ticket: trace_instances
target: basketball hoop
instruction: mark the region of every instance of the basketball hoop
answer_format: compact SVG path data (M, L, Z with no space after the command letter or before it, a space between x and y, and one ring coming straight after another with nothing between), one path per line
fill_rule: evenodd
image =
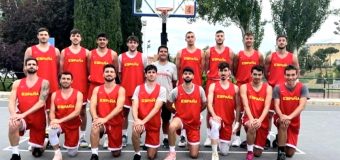
M158 7L155 9L159 12L158 15L162 20L162 23L166 23L167 21L167 19L169 16L168 12L172 11L174 9L171 7Z

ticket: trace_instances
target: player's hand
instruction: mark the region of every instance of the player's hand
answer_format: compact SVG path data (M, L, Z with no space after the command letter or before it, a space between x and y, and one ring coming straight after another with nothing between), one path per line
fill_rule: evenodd
M141 134L144 130L144 125L141 125L137 124L139 125L134 124L134 128L133 126L135 132L139 134Z
M60 119L53 119L52 121L51 119L50 125L60 124L61 123Z
M216 115L212 117L212 120L217 121L215 122L221 123L221 119L222 121L221 117L220 117Z
M50 126L53 130L54 129L60 128L60 125L57 123L53 123L55 124L50 124Z
M98 119L94 119L92 125L95 127L99 127L107 122L108 121L104 118L96 118Z
M260 129L261 124L260 120L256 119L254 119L253 122L253 127L257 130L259 127Z
M144 125L145 123L141 120L137 118L134 122L134 125Z
M237 131L240 125L239 121L238 123L237 121L234 126L233 125L232 134L236 134Z

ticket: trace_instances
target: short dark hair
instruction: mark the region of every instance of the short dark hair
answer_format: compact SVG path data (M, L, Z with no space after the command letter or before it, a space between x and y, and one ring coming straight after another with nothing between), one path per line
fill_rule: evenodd
M58 75L58 79L60 82L62 75L70 75L72 80L73 78L73 76L71 72L67 71L64 71Z
M246 32L244 36L244 37L249 36L253 36L255 35L251 32Z
M276 41L280 38L285 38L287 41L287 36L283 34L281 34L277 36Z
M127 42L131 41L135 41L135 42L139 43L139 40L137 36L132 35L127 38Z
M75 28L71 30L70 32L71 36L73 34L81 34L80 30Z
M164 45L162 45L158 47L158 54L160 51L160 49L165 48L168 52L168 47Z
M194 34L194 32L190 31L188 31L185 35L185 39L187 35L190 34Z
M107 34L105 33L99 33L96 38L97 39L101 38L99 37L105 37L103 38L109 39Z
M264 67L261 65L254 65L251 70L251 72L252 74L254 70L259 71L263 73L264 73Z
M194 72L192 68L187 66L187 68L186 66L183 70L183 75L184 73L185 72L192 72L190 73L194 74Z
M224 70L222 69L226 68L230 69L230 67L228 63L226 62L220 62L218 65L218 69L220 70Z
M48 28L42 27L38 29L37 32L38 34L40 32L45 31L49 33L49 30L47 29Z
M297 74L298 70L299 69L295 66L293 65L289 65L285 67L284 72L285 73L287 72L285 71L295 70Z
M29 60L30 62L31 60L35 61L38 66L38 62L37 59L32 57L27 57L29 58L26 58L24 63L26 67L27 64Z
M148 71L152 70L155 70L157 73L157 67L155 65L151 64L149 65L147 65L144 70L145 75Z
M104 72L106 68L113 68L116 72L115 66L112 64L106 64L105 66L104 64L103 71Z
M224 34L224 31L222 30L218 30L218 32L217 30L215 34L222 33Z

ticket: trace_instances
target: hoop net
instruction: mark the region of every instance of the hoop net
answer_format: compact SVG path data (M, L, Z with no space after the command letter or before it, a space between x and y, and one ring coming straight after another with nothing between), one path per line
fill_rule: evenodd
M171 7L158 7L155 9L159 12L158 15L162 20L162 23L166 23L169 16L168 12L173 10L173 8Z

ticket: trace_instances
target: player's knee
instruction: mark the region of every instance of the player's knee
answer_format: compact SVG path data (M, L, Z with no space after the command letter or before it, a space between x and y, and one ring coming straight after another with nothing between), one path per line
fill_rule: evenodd
M190 158L195 159L197 159L199 154L198 152L190 152L189 155L190 153Z
M256 157L260 157L262 154L263 150L255 148L254 149L254 156Z
M119 157L121 154L121 150L117 150L119 151L111 151L112 156L115 157Z
M157 154L156 153L158 152L149 152L148 151L147 156L149 160L154 160L156 158Z
M229 154L230 143L222 142L219 143L219 148L222 155L225 156Z
M9 125L9 131L12 135L15 131L16 133L19 129L19 125Z
M295 152L295 149L290 147L286 147L286 156L290 158L294 156Z
M68 156L73 157L75 157L76 156L78 152L78 148L74 148L76 149L68 149L67 152Z

